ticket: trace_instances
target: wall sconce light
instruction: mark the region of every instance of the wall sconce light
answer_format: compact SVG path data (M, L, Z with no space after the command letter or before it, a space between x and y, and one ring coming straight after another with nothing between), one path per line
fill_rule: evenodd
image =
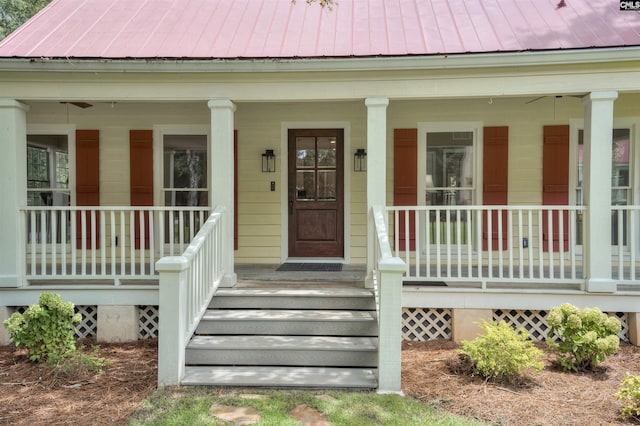
M267 149L262 155L262 172L275 172L276 170L276 166L275 159L276 157L273 149Z
M362 172L367 170L367 155L365 149L361 148L357 148L355 153L354 156L354 171L358 172Z

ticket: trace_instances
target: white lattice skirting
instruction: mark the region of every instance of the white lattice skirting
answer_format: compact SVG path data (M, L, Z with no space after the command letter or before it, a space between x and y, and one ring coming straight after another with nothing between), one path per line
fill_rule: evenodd
M76 305L74 308L75 313L79 313L82 315L82 319L76 330L75 337L76 339L87 338L95 338L97 335L97 316L98 310L96 305ZM29 306L19 306L14 308L16 312L24 313Z
M546 339L548 335L549 327L546 321L547 311L541 310L494 310L493 315L493 319L496 323L503 319L506 323L516 327L522 327L529 332L530 336L534 340L542 341ZM606 313L611 316L614 316L620 320L622 327L621 331L618 335L622 341L629 341L628 329L629 331L627 313L616 312L614 313Z
M424 341L438 339L452 339L452 316L451 309L417 308L403 308L402 319L402 338L406 341ZM493 319L496 323L502 320L511 325L526 328L533 340L544 341L548 335L549 327L546 321L547 311L541 310L493 310ZM622 328L618 336L623 341L629 341L628 329L629 331L627 313L616 312L607 314L613 316L620 320Z
M406 341L423 341L437 339L452 339L452 334L451 309L411 308L403 308L402 319L402 338Z
M138 306L138 339L149 339L158 337L159 325L159 311L158 306L148 305L144 306Z

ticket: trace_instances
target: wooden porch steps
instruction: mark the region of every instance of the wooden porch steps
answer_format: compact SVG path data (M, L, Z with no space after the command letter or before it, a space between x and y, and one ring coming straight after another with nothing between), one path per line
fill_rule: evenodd
M376 388L377 379L375 369L343 368L265 367L249 366L245 367L188 367L182 385L207 385L253 387L263 387L322 388Z
M363 288L328 286L324 288L309 285L293 286L288 283L281 287L272 284L267 288L244 288L222 289L216 293L186 350L186 373L182 385L250 386L316 388L375 388L377 384L377 367L378 351L377 322L374 297L371 291Z

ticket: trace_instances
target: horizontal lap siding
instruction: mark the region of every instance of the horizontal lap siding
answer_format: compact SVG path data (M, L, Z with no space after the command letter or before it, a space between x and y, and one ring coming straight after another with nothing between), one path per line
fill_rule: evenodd
M286 252L286 247L282 246L281 232L287 232L281 225L288 217L283 215L282 191L287 192L287 180L286 175L287 153L282 150L282 122L302 122L298 128L314 128L314 122L348 122L350 126L350 150L345 149L345 174L349 174L350 186L345 188L345 196L350 198L349 203L351 230L345 241L350 241L351 262L361 264L366 261L366 173L353 173L353 153L356 148L366 148L366 110L363 102L324 102L295 104L278 103L270 104L240 104L235 114L234 123L239 132L238 150L239 190L238 200L239 248L235 257L237 263L278 263L282 252ZM267 149L274 149L276 156L276 173L263 173L261 169L261 155ZM270 181L275 181L276 191L270 191Z

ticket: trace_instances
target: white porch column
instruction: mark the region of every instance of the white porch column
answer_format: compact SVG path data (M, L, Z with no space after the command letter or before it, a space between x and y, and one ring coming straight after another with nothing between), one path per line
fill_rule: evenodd
M386 206L386 184L387 126L386 110L389 103L388 98L366 98L365 103L367 110L367 229L367 269L366 286L371 287L373 283L371 273L373 269L374 262L372 249L375 243L375 230L372 207L376 205Z
M226 208L224 215L223 256L224 261L225 275L221 284L222 287L231 287L236 284L237 278L234 269L234 223L234 156L233 152L234 138L234 113L236 109L235 105L228 99L209 100L208 105L211 110L211 147L210 151L211 177L210 185L211 191L210 206L222 206Z
M586 264L586 290L590 292L616 292L616 284L611 277L611 195L612 155L613 105L618 96L617 92L593 92L583 98L585 116L584 127L583 181L584 203L587 207L584 234L584 260Z
M0 287L17 287L21 285L21 279L23 275L23 259L25 248L25 240L22 223L18 209L27 205L26 189L27 185L26 166L26 114L30 107L12 99L0 99L0 143L2 147L2 154L0 158L0 200L0 251Z

